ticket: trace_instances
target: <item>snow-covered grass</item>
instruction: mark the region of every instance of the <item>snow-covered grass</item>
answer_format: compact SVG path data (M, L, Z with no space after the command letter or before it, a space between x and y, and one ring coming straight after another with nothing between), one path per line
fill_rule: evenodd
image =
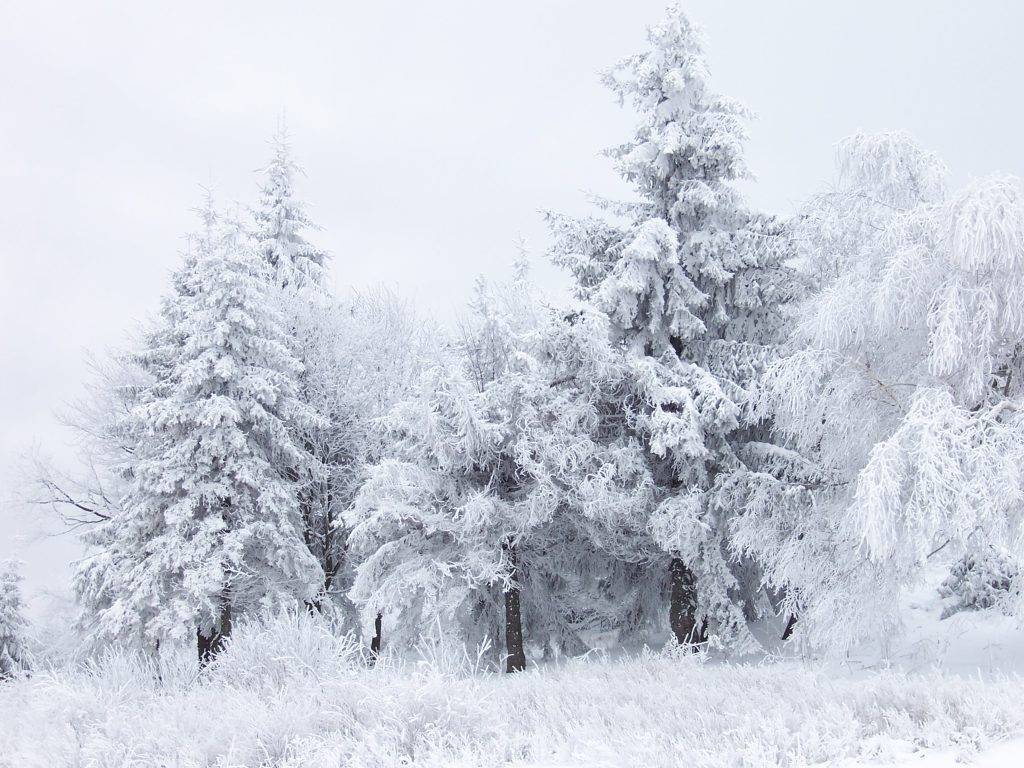
M126 653L111 653L94 662L41 673L0 687L0 766L220 766L500 766L711 766L810 765L833 761L898 761L919 750L968 755L991 744L1024 733L1024 685L1016 678L989 680L887 671L851 677L793 663L735 666L648 655L625 660L573 662L510 676L481 673L475 658L435 644L426 647L419 662L387 662L368 669L357 646L326 625L300 613L261 626L242 627L221 660L200 676L187 657L172 657L158 667Z

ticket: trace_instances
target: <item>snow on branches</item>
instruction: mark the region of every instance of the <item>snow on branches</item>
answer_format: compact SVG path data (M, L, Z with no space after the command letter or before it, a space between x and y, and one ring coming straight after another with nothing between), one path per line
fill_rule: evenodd
M263 180L259 190L259 201L252 211L254 223L253 239L256 252L266 260L277 282L283 286L318 286L324 284L327 253L309 243L302 231L308 229L318 229L306 213L306 206L295 198L294 178L303 171L292 158L289 135L283 125L271 140L273 158L263 172Z
M800 224L801 257L821 287L799 310L787 354L769 369L762 403L782 435L817 466L813 513L797 522L783 541L751 531L743 539L769 562L775 580L789 590L809 641L843 647L867 635L884 635L898 625L894 599L933 551L954 544L946 553L976 550L990 543L1018 550L1024 542L1020 508L1024 497L1024 422L1021 418L1024 266L1024 189L1016 178L992 177L976 181L951 196L943 192L944 166L903 134L853 137L840 145L840 178L835 189L812 200ZM768 529L778 525L754 514Z
M766 611L755 569L729 551L729 520L743 511L742 490L773 479L744 463L743 445L751 439L766 440L750 407L750 396L786 321L786 306L803 291L803 283L786 263L791 245L783 223L748 209L735 183L748 175L743 157L746 109L711 90L699 32L677 7L662 22L649 30L647 51L625 59L605 75L605 83L636 110L641 121L632 139L609 151L622 178L633 186L636 199L623 203L599 202L607 217L576 220L549 214L554 238L553 259L575 273L577 296L608 315L612 342L629 350L648 379L640 427L657 487L643 527L669 555L674 576L670 612L679 642L701 638L708 629L730 645L753 646L745 621ZM625 414L638 406L625 400L616 406Z
M293 443L286 425L318 418L296 398L299 365L284 344L279 320L267 296L266 266L251 249L238 223L230 219L216 225L209 247L189 256L161 313L162 325L140 356L154 371L154 382L132 409L140 437L132 457L132 479L119 513L90 537L100 549L79 568L76 583L81 601L92 609L95 633L102 637L139 639L147 642L229 632L232 614L309 598L322 580L319 566L303 543L296 484L290 469L313 461L302 446Z
M22 577L17 563L10 561L0 562L0 681L14 677L28 670L29 660L25 634L27 625L23 612L21 589Z

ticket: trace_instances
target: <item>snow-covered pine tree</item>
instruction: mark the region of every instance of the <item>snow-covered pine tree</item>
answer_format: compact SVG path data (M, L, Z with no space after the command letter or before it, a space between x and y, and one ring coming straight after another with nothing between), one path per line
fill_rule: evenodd
M330 363L321 366L337 347L338 300L326 290L326 252L309 243L307 232L320 229L309 218L304 204L296 198L294 179L303 172L292 157L290 137L283 122L270 141L273 157L262 171L257 204L251 209L253 249L266 261L270 296L275 300L282 315L286 344L303 369L298 380L297 399L316 412L320 418L288 425L293 440L304 449L303 457L312 457L314 461L286 468L289 475L300 487L299 498L305 541L324 571L324 583L313 603L324 608L326 596L337 592L335 582L344 560L344 531L335 527L337 505L347 503L337 489L338 464L346 462L342 446L348 442L342 421L348 416L339 411L343 399L329 388L335 374Z
M663 621L663 594L667 586L666 556L649 533L649 512L656 499L656 463L648 449L654 431L664 432L666 422L681 419L680 434L702 417L685 388L655 360L631 354L611 343L607 316L585 304L550 311L530 342L529 355L542 383L533 390L533 424L521 455L533 475L543 478L556 497L556 512L551 521L533 531L524 548L525 611L531 641L548 655L586 651L591 637L613 636L619 644L648 642L648 632ZM664 408L655 423L655 402Z
M10 561L0 562L0 680L9 679L27 671L29 667L29 661L25 635L27 622L24 616L21 589L22 576L17 563Z
M992 548L1019 555L1024 532L1020 510L1024 492L1024 302L1024 188L1017 178L998 176L980 179L953 195L945 193L946 166L903 134L857 135L840 144L840 175L835 188L811 201L800 220L801 255L819 288L800 308L787 353L769 368L762 400L783 437L790 441L818 480L752 498L736 537L769 565L769 577L784 590L789 609L800 615L796 636L811 645L843 651L864 639L886 644L900 626L899 598L931 556L955 559ZM787 503L799 493L812 496L813 506Z
M397 406L388 417L395 454L373 467L348 516L351 544L360 558L351 597L365 610L366 621L382 614L398 644L412 644L435 621L468 642L497 636L499 601L504 603L506 665L509 672L526 668L519 603L519 550L530 529L550 518L549 499L516 460L523 387L530 373L516 358L516 347L531 322L532 302L518 302L513 314L495 313L486 283L480 282L462 340L426 371L415 395Z
M715 418L715 402L694 403L681 378L652 359L628 354L610 344L607 317L587 306L558 310L539 303L522 274L505 289L481 282L460 339L442 363L430 368L419 392L389 415L395 454L374 467L349 516L352 546L359 559L353 593L367 623L382 611L395 645L410 645L436 620L469 644L485 636L507 651L509 670L523 668L528 648L547 655L584 652L590 633L639 638L658 613L668 568L651 571L651 563L665 564L665 556L648 531L650 508L656 500L653 462L647 448L654 433L694 430L694 423ZM645 404L622 412L622 402Z
M577 296L593 303L610 317L613 338L639 356L660 363L658 370L676 380L662 385L667 393L674 386L686 386L688 407L702 413L694 419L667 402L650 402L653 431L647 445L656 461L657 502L650 512L648 529L671 557L670 625L680 643L704 637L706 621L725 643L751 643L744 621L765 609L757 577L745 563L733 563L728 542L730 521L743 510L738 489L756 483L759 467L746 463L745 443L763 438L749 409L749 393L785 320L783 308L800 290L794 272L784 264L789 251L784 225L775 219L750 211L734 184L748 174L743 157L745 109L710 90L699 33L676 6L662 23L649 29L649 50L624 60L606 75L606 83L638 112L642 120L633 139L610 151L620 175L635 189L637 200L625 203L600 202L606 217L578 219L549 215L556 240L552 258L575 273Z
M74 482L45 471L39 478L45 497L74 526L87 526L83 538L91 551L76 572L74 584L81 610L79 619L82 629L96 640L132 637L141 644L145 639L142 630L99 631L97 616L114 605L119 598L123 573L133 567L131 559L116 542L125 535L120 525L124 506L136 476L137 463L143 459L148 429L140 406L166 395L173 367L181 355L185 339L181 331L188 319L182 313L186 300L195 296L195 271L199 261L211 256L216 249L221 224L211 189L205 189L202 205L195 209L201 227L188 235L181 266L170 275L170 293L162 299L160 312L148 322L139 341L131 343L128 350L117 354L98 371L97 381L89 395L78 407L70 424L83 435L82 451L93 469L84 481Z
M275 281L282 286L323 286L326 280L325 269L327 253L311 244L306 238L306 232L319 229L307 215L305 204L295 198L294 179L303 172L293 159L289 134L283 124L271 139L273 157L262 173L263 179L260 185L258 202L252 211L254 222L253 236L256 250L269 264Z
M311 598L323 579L318 565L303 542L296 483L283 470L309 460L291 438L286 425L317 418L295 398L300 365L287 351L279 321L266 292L265 262L250 248L239 223L230 219L218 226L212 249L189 257L161 311L164 326L140 357L153 366L155 382L133 411L143 431L133 457L131 483L120 513L98 532L100 551L85 560L75 580L85 607L94 609L95 631L106 638L133 638L148 642L196 637L203 661L217 650L237 614Z

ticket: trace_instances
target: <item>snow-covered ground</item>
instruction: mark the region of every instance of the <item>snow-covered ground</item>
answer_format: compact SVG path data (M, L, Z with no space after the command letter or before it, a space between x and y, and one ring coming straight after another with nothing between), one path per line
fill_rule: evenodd
M948 574L949 562L938 562L926 569L920 584L903 599L900 613L904 622L904 631L894 642L887 655L887 662L906 671L919 671L937 668L951 674L988 677L1009 674L1024 675L1024 629L1019 618L995 609L978 612L960 612L942 620L941 615L946 604L937 595L937 584ZM868 667L877 665L878 661L870 658L861 661Z
M977 768L1016 768L1024 763L1024 739L1015 739L995 745L978 754L966 756L961 752L955 750L923 752L911 755L902 760L890 764L892 768L962 768L966 763ZM855 760L848 765L859 765Z
M1024 758L1024 686L1018 676L990 667L983 674L828 665L792 660L736 665L649 654L615 660L592 659L532 669L515 677L481 672L473 660L435 644L423 645L419 660L365 667L355 644L303 615L287 617L261 629L243 629L215 666L197 680L189 658L167 661L159 671L130 656L115 653L98 662L43 672L0 689L0 766L220 766L507 766L741 766L868 765L936 768L970 762L986 768L1021 765Z

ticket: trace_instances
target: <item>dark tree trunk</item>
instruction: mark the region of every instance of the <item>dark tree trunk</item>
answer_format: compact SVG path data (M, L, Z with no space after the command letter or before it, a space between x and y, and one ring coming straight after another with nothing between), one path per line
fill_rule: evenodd
M371 640L370 647L371 656L375 660L381 651L382 643L382 614L378 613L375 618L374 627L375 633Z
M325 510L323 525L323 550L324 592L325 596L330 595L334 587L334 580L340 568L340 562L335 559L334 540L336 532L333 516L331 512L332 494L328 491L326 495Z
M796 614L791 614L784 629L781 639L784 641L788 640L792 634L797 622L797 618Z
M670 597L670 626L677 641L681 644L699 643L706 640L706 626L703 622L698 629L696 619L697 600L696 591L696 581L692 572L680 558L671 558L670 565L671 590Z
M335 559L333 546L335 533L333 516L331 512L332 496L329 490L325 493L324 514L319 516L315 515L310 491L304 491L300 498L300 508L303 518L303 535L307 548L320 563L324 576L322 588L316 595L306 601L307 608L322 613L329 607L335 578L340 568L340 563ZM292 471L294 481L298 479L298 475ZM312 447L307 444L307 449L312 451Z
M201 628L197 630L197 641L198 659L201 666L206 666L223 648L225 641L231 634L232 620L230 607L225 606L222 610L218 625L211 629L207 635Z
M526 662L523 641L520 602L520 592L517 580L519 575L518 570L518 555L514 544L509 542L504 546L510 565L510 586L504 591L505 605L505 635L506 657L506 672L511 673L525 670Z

